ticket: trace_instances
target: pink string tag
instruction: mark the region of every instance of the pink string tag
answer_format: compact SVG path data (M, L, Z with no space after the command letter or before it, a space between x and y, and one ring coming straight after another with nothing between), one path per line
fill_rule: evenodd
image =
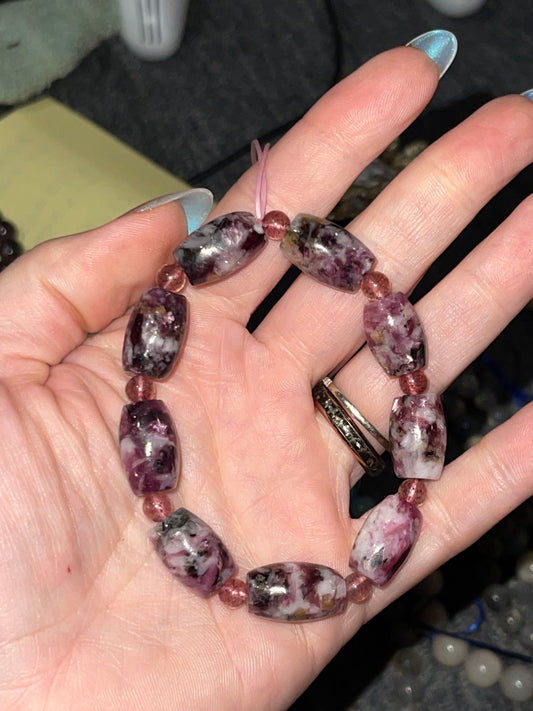
M264 148L262 149L257 139L253 139L251 146L251 158L252 164L258 163L258 172L256 184L256 216L262 221L266 210L267 194L266 161L270 145L269 143L265 144Z

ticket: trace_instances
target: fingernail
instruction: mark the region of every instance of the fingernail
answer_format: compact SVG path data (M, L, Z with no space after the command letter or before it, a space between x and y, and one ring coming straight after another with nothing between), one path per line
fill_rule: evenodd
M533 101L533 89L529 89L529 90L522 92L522 94L521 95L532 101Z
M457 50L457 39L454 34L446 30L434 30L418 36L405 45L421 49L430 59L436 63L440 71L439 78L442 78L454 60Z
M187 220L189 233L197 229L203 222L211 210L213 203L213 195L207 188L194 188L181 192L168 194L149 201L129 211L130 212L145 212L173 202L178 202L184 210Z

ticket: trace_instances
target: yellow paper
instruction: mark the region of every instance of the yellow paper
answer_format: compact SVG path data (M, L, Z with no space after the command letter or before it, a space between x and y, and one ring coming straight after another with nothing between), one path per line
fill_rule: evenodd
M20 241L26 250L49 238L83 231L110 221L133 207L160 195L185 189L188 185L172 175L91 122L52 99L46 98L14 111L0 121L0 209L4 217L16 225Z

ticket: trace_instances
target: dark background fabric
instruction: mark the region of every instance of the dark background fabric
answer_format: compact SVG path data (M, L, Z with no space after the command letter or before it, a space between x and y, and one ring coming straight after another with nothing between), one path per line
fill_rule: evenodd
M272 0L264 3L251 0L191 0L184 43L175 57L160 63L145 63L131 54L117 37L99 46L68 77L54 83L48 93L84 115L181 178L211 188L218 199L249 164L249 141L270 133L301 115L330 85L333 79L346 75L375 54L437 27L453 30L459 41L459 52L454 64L442 81L431 104L403 138L425 138L430 142L493 96L533 88L533 3L520 0L489 0L480 12L465 19L450 19L435 11L423 0L332 0L337 26L324 0ZM505 700L498 686L481 691L469 685L461 671L440 667L428 653L427 640L404 623L413 599L408 597L364 627L293 706L292 711L343 711L347 709L459 709L463 711L516 708ZM499 528L484 545L485 559L475 546L444 571L449 592L446 601L449 612L460 614L493 578L509 585L513 575L512 561L527 546L531 547L531 516L524 509L506 522L505 536ZM426 289L481 239L531 191L531 170L524 172L486 208L429 273L420 289ZM526 390L531 383L531 312L525 311L492 352L500 369ZM399 695L397 669L391 662L397 649L407 644L421 648L424 666L416 676L418 695L412 702ZM497 555L490 542L503 537L508 555L498 559L498 571L487 575ZM476 420L453 434L452 451L460 452L460 438L475 432ZM210 174L210 169L239 150L241 155ZM525 594L524 615L531 619L531 602ZM517 530L522 537L523 549L513 548ZM484 375L477 380L490 390L492 381ZM471 575L473 561L479 574Z

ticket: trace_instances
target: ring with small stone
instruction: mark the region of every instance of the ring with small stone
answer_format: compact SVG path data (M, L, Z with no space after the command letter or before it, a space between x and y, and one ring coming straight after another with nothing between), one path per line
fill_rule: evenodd
M329 377L325 377L317 383L313 389L313 396L316 406L333 426L337 432L341 436L365 471L372 476L376 476L382 472L385 467L383 459L360 429L359 422L383 448L389 450L389 442L337 388Z

